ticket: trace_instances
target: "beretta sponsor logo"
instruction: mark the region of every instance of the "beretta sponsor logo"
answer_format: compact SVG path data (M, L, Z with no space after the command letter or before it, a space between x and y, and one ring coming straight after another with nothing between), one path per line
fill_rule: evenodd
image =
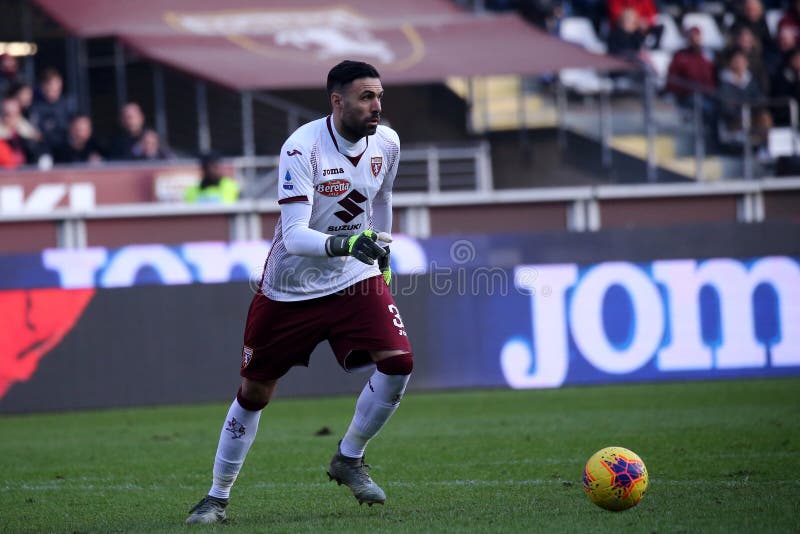
M321 194L330 197L339 196L347 192L350 188L350 183L348 180L340 179L333 179L317 185L316 190Z

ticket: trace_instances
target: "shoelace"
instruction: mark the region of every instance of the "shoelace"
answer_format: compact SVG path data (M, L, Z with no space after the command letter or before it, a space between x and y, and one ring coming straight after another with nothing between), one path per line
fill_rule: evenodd
M372 467L370 465L365 463L363 458L361 458L360 464L354 464L355 469L356 467L358 477L363 480L370 481L372 480L366 471Z
M205 512L212 509L212 508L216 508L217 503L209 499L205 499L195 505L188 513L201 512Z

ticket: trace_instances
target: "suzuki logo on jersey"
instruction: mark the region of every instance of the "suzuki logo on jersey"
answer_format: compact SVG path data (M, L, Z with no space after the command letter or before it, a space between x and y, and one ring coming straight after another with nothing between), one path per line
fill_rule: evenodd
M334 168L332 169L324 169L323 172L323 176L327 176L331 175L342 174L345 172L343 168Z
M371 169L374 177L377 177L381 170L382 166L382 156L375 156L371 158Z
M332 197L339 196L347 192L350 188L350 182L342 179L333 179L328 181L318 184L316 188L317 192L325 196Z
M367 198L357 190L353 189L348 195L337 203L344 209L333 213L345 223L349 223L358 216L364 213L364 209L358 204L364 204L367 200Z
M327 232L337 232L352 231L359 230L363 224L359 223L357 224L348 225L328 226Z

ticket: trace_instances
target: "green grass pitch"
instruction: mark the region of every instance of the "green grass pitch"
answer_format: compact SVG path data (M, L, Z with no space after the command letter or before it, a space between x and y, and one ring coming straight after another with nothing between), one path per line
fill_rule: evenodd
M359 506L347 489L327 480L325 468L349 420L357 393L350 397L303 400L276 399L263 415L257 439L234 489L225 525L190 527L183 524L187 511L209 489L211 465L227 404L0 417L0 532L371 532L799 532L800 523L800 379L783 379L568 388L544 391L475 391L408 394L396 416L367 450L372 476L388 493L386 506ZM582 465L594 451L609 444L631 448L644 459L650 474L650 490L637 508L614 514L591 505L581 486ZM331 435L314 435L327 425Z

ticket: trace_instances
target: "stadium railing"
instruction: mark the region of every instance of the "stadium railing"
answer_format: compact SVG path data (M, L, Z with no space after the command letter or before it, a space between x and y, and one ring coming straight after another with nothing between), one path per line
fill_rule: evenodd
M691 133L694 140L695 176L698 181L704 179L702 163L708 152L708 138L715 138L718 151L738 156L741 163L742 177L747 180L774 175L776 160L781 156L800 156L800 140L797 99L787 97L762 98L755 101L742 103L721 97L718 91L709 91L686 79L670 77L669 83L692 91L691 107L687 109ZM755 109L763 109L769 111L771 115L785 117L787 123L777 126L773 124L769 130L781 129L783 134L779 143L771 142L769 135L759 151L754 140L755 128L752 119L752 114ZM731 105L740 107L740 128L730 129L725 125L719 111L723 105ZM708 113L706 109L709 105L714 111L715 123L707 124ZM706 132L709 127L717 131ZM654 126L658 128L658 122L654 120Z
M800 220L796 202L800 194L800 178L705 183L636 184L483 191L404 192L394 194L395 231L418 238L440 234L493 232L568 231L581 232L612 228L648 227L710 222L751 223L769 220ZM272 200L245 200L229 205L166 203L145 203L106 205L84 210L60 207L45 213L0 213L0 252L18 252L43 248L84 248L88 246L116 246L133 243L178 243L204 240L240 241L268 239L278 218L279 206ZM16 244L15 235L24 241Z
M763 107L788 118L782 129L774 132L770 143L761 151L742 135L739 143L734 135L723 139L723 146L708 142L719 135L717 123L710 124L703 112L704 100L712 101L717 108L724 99L715 91L706 91L690 81L661 76L654 71L636 71L633 76L620 74L604 74L589 70L584 72L594 81L578 87L570 84L570 79L558 77L552 78L521 79L514 83L496 84L504 90L489 91L493 83L482 79L483 91L471 91L466 93L478 117L476 133L484 133L492 129L492 118L502 125L514 123L522 131L539 128L556 128L561 150L568 148L566 131L577 132L597 142L603 168L613 173L618 162L613 160L613 150L618 149L620 136L637 136L636 146L642 148L628 152L646 165L646 173L642 173L641 181L658 182L666 171L673 171L688 180L705 181L719 179L753 179L781 175L775 164L778 157L798 155L789 138L793 135L796 146L800 141L797 99L787 98L768 98L741 106L743 118L749 120L751 108ZM689 108L680 108L673 96L665 90L667 81L694 93L694 102ZM664 136L674 136L677 147L674 159L664 155L659 146ZM722 171L719 162L707 168L709 156L724 160ZM497 99L497 117L490 104ZM575 73L566 69L561 75ZM531 113L532 107L537 109L535 117Z
M433 145L404 147L395 185L395 192L415 192L435 194L441 191L463 191L486 192L493 190L493 183L490 146L485 140L473 143L461 143L453 145ZM279 160L277 156L262 156L258 157L239 157L231 160L236 177L242 182L245 195L250 198L276 198L279 178L277 168Z

